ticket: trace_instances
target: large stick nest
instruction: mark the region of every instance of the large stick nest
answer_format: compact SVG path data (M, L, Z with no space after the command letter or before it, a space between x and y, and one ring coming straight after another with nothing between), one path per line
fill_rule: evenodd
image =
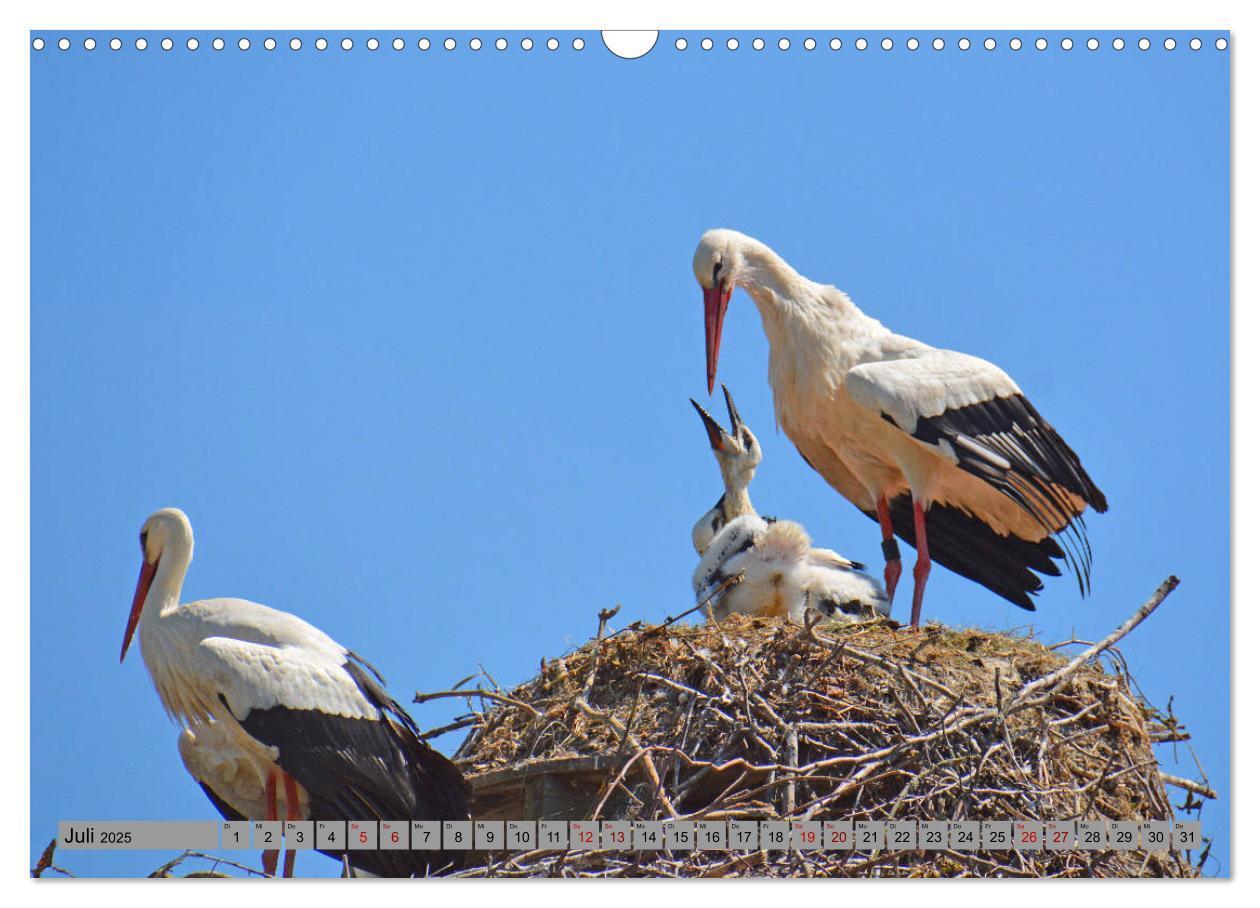
M1096 659L1076 663L1030 638L936 626L907 631L887 622L809 627L736 616L718 625L633 628L594 642L543 666L540 675L509 692L479 691L488 706L455 756L474 780L525 779L587 758L603 757L589 798L550 816L567 819L810 819L814 820L1175 819L1152 747L1152 735L1167 738L1168 722L1134 690L1118 656L1106 668ZM505 876L1197 876L1188 854L1102 851L925 851L821 852L536 852L494 855L463 874ZM508 807L503 818L522 818Z

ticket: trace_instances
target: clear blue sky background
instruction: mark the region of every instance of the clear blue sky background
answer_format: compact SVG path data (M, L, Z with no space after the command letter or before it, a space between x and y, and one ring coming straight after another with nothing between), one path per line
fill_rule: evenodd
M117 652L139 563L137 529L151 510L177 504L191 516L198 545L183 597L242 596L299 614L377 663L401 701L484 668L513 685L594 632L598 608L621 602L617 623L658 618L689 606L690 526L720 492L715 466L687 396L704 396L702 305L689 260L703 229L729 225L767 241L807 276L837 284L889 327L1002 364L1081 455L1113 509L1089 522L1096 558L1093 596L1081 602L1071 579L1052 580L1032 616L940 568L931 579L925 614L943 622L1003 629L1031 624L1045 641L1100 637L1129 615L1171 571L1184 585L1124 647L1131 671L1154 702L1174 701L1212 783L1225 798L1203 811L1219 872L1229 872L1229 54L1206 48L1155 48L1098 49L1052 47L985 50L973 31L971 50L894 49L842 50L777 50L727 49L675 51L671 33L642 61L617 60L588 32L585 51L536 48L468 51L394 49L314 51L312 33L299 53L280 47L213 51L204 32L199 50L132 47L84 49L32 51L32 862L62 818L208 818L216 815L184 770L137 651L119 668ZM740 292L730 307L721 370L766 452L753 492L763 511L802 520L819 542L871 563L879 560L877 528L829 489L773 428L765 339L751 301ZM151 871L160 854L64 854L63 863L84 874L125 875ZM446 722L462 705L444 701L413 710L425 728ZM1162 750L1173 773L1198 775L1186 751ZM307 854L300 873L333 873L333 862Z

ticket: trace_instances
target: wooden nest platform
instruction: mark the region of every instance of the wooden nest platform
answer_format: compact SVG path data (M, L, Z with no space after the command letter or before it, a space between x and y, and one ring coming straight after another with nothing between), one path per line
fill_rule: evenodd
M970 820L1175 819L1166 783L1211 796L1210 788L1161 774L1152 744L1189 737L1138 694L1112 644L1149 614L1176 583L1171 577L1154 599L1107 639L1071 659L1030 638L932 625L908 630L888 621L803 627L772 620L734 617L718 625L632 626L542 665L540 675L512 690L459 691L486 706L469 719L474 728L455 755L473 782L479 819L655 819ZM460 876L639 877L1194 877L1198 865L1187 852L1043 851L886 851L873 852L535 852L487 856Z

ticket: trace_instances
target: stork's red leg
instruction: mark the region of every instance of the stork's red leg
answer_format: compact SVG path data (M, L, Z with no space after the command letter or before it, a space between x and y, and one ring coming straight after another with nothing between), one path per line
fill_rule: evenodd
M278 820L277 783L277 775L280 770L272 769L268 773L265 785L265 800L266 820L273 821ZM265 850L262 856L263 870L269 876L275 877L278 860L279 850Z
M286 820L300 820L301 816L299 799L296 782L289 774L282 771L286 810ZM293 877L296 855L296 851L288 848L285 853L283 877L289 878Z
M894 536L888 502L885 496L881 495L877 502L877 513L882 533L882 546L886 564L884 574L886 591L890 606L892 602L901 572L901 563L898 545Z
M919 624L924 590L931 567L924 511L920 502L914 500L913 505L914 526L916 535L917 558L913 571L915 583L912 603L911 626L916 628Z

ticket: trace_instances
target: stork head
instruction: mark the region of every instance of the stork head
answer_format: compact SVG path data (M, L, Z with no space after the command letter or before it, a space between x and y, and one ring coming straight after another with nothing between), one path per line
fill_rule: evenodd
M745 490L749 485L762 458L761 448L755 435L743 422L728 389L724 385L722 389L725 398L731 427L729 432L701 406L695 400L691 401L703 423L712 449L718 461L728 492Z
M190 522L184 513L176 508L165 508L154 513L145 521L140 532L140 544L142 552L142 565L125 631L120 657L122 662L133 637L145 603L163 557L178 559L184 568L191 559L193 547L193 536Z
M703 291L705 322L706 360L706 377L708 392L712 393L715 381L724 319L736 279L743 267L742 250L746 237L738 232L726 229L713 229L703 234L693 257L693 272Z

